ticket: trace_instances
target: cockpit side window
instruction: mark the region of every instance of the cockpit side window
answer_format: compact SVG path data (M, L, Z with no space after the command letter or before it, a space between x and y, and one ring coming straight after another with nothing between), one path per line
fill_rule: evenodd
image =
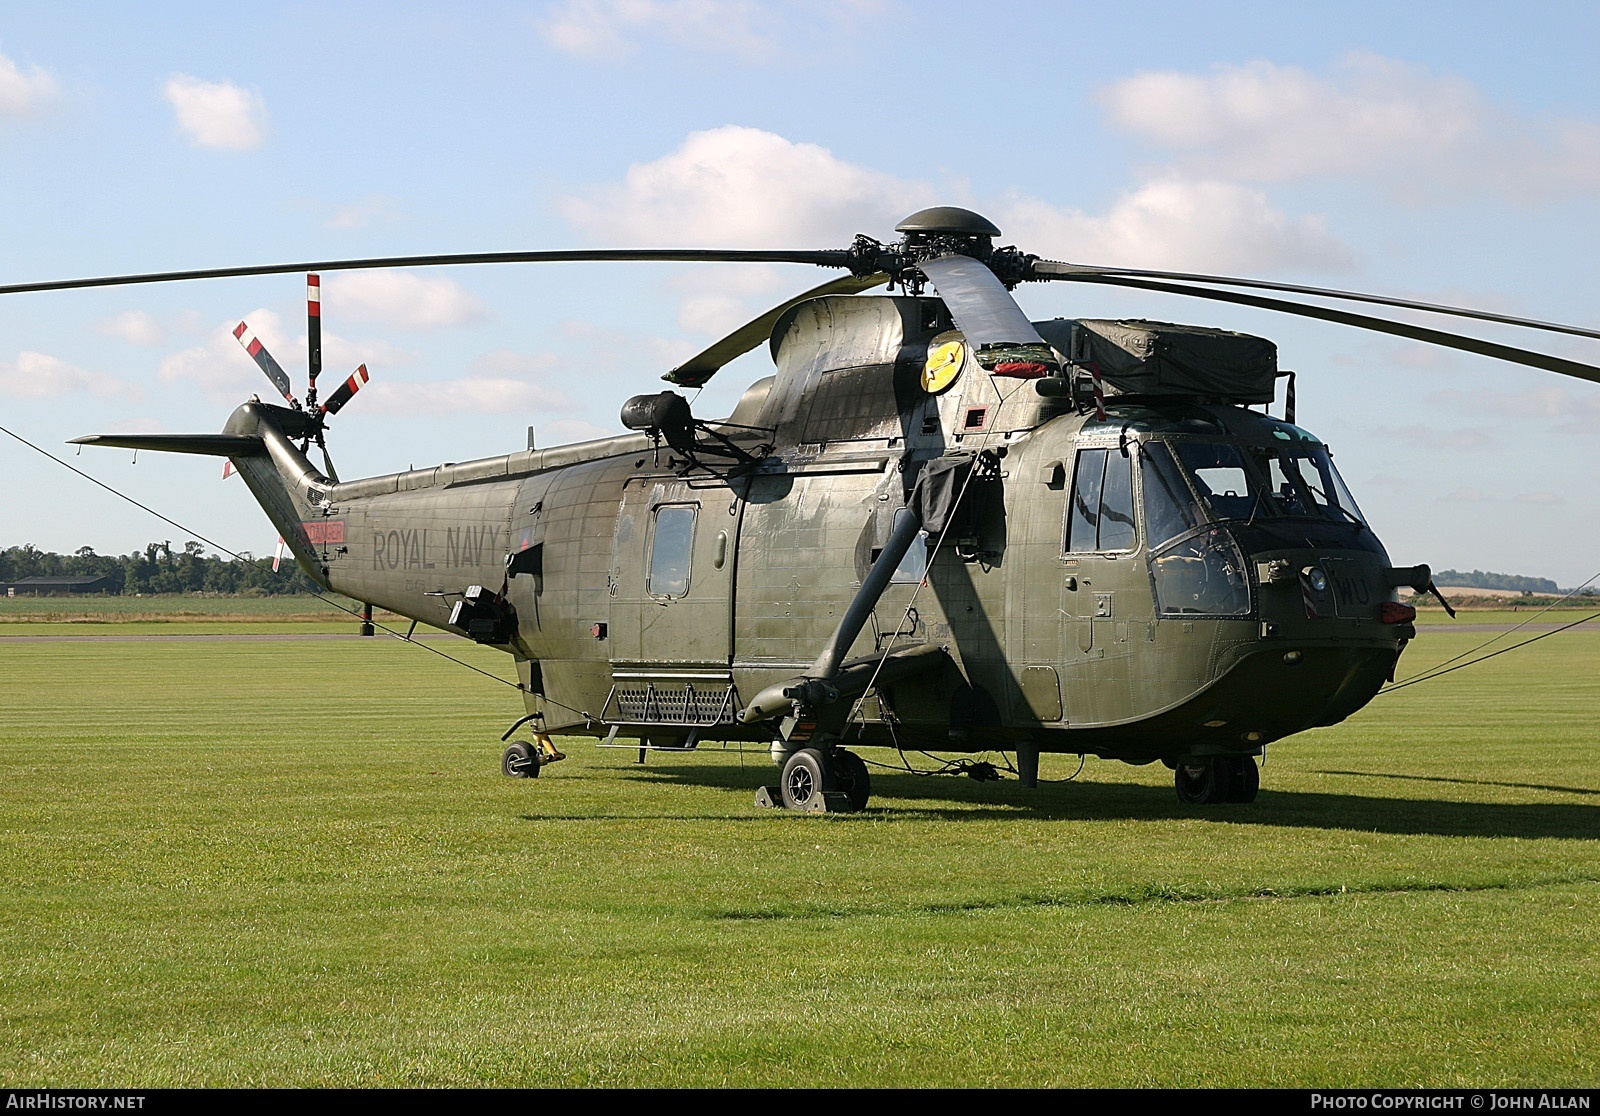
M1077 454L1069 516L1067 550L1073 552L1132 550L1136 536L1133 511L1132 471L1131 455L1119 449L1084 449Z
M1070 508L1067 551L1082 552L1095 550L1099 521L1100 500L1106 451L1101 449L1079 451L1074 471Z

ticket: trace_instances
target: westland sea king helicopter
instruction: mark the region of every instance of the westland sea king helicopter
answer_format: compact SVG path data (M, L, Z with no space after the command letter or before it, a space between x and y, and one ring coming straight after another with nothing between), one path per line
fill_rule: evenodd
M751 385L726 419L705 421L672 389L627 400L621 436L343 481L325 454L326 424L367 380L364 365L319 405L320 322L317 277L308 286L310 379L305 401L243 322L237 333L289 405L249 400L216 435L90 435L78 443L228 457L308 575L325 588L507 652L521 680L528 736L505 749L502 771L528 777L557 756L550 734L578 734L641 749L691 749L704 740L768 744L782 774L757 802L815 811L862 809L870 793L869 769L853 748L1015 752L1022 783L1035 785L1042 751L1168 765L1188 803L1251 802L1260 784L1256 759L1271 741L1348 718L1379 692L1416 629L1399 589L1436 593L1428 565L1396 566L1364 518L1322 441L1295 423L1293 374L1280 372L1271 340L1218 329L1138 320L1029 320L1009 293L1021 282L1070 281L1180 294L1342 323L1600 382L1595 366L1430 328L1253 291L1368 303L1594 338L1600 331L1386 297L1227 277L1058 263L994 244L1000 230L971 210L939 206L908 216L891 244L860 235L848 249L813 251L653 250L518 252L334 261L11 285L0 293L274 273L490 262L729 261L809 263L847 273L785 301L664 375L675 387L701 387L729 360L768 343L776 371ZM1273 403L1285 379L1283 419L1250 408Z

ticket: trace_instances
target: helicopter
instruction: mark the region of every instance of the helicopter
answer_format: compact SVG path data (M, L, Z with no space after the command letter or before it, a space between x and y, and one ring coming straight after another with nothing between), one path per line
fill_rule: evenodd
M860 234L848 248L812 251L592 250L393 257L120 276L0 287L1 293L307 271L451 264L619 260L790 262L847 272L784 301L665 374L673 388L699 388L732 359L767 344L775 370L749 387L727 418L706 421L673 389L632 397L620 411L625 435L341 481L326 450L327 424L369 379L364 364L320 404L320 281L308 276L309 386L301 403L284 371L242 322L235 334L288 403L244 402L216 435L86 435L75 443L228 457L305 571L322 587L510 654L525 705L502 755L503 774L529 778L560 757L551 735L578 735L648 754L718 741L767 746L781 773L756 804L821 813L865 809L872 790L863 748L1015 753L1022 785L1037 786L1041 752L1068 753L1170 767L1179 800L1200 805L1254 801L1267 744L1353 715L1387 683L1417 628L1400 590L1439 595L1428 565L1395 566L1339 474L1328 446L1296 422L1293 381L1269 339L1220 329L1142 320L1028 319L1010 293L1021 282L1100 283L1257 307L1422 341L1600 382L1600 368L1552 355L1276 295L1317 296L1599 338L1597 330L1375 295L1231 277L1056 263L995 242L1001 231L977 212L943 205L909 215L888 244Z

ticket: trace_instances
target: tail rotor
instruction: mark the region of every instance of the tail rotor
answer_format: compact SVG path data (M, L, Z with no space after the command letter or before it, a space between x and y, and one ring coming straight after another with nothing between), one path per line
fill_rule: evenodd
M307 273L307 317L308 385L303 406L293 395L290 378L246 323L242 320L233 331L234 336L291 407L305 414L310 421L309 432L300 446L305 453L313 440L321 451L328 479L338 484L338 477L325 443L326 419L340 411L369 380L368 369L364 362L319 406L317 381L322 369L322 345L320 276Z

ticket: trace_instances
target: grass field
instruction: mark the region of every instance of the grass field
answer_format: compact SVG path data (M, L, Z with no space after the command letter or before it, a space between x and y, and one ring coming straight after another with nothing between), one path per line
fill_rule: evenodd
M1079 779L1038 789L874 771L874 805L860 816L796 816L753 808L753 790L775 774L765 755L712 750L634 765L633 754L570 741L571 758L532 781L498 775L499 734L519 710L514 692L394 640L0 642L0 1078L12 1085L1600 1085L1600 634L1584 628L1378 700L1349 722L1274 745L1252 806L1180 807L1165 769L1089 761ZM1406 654L1402 676L1490 637L1429 632ZM459 642L450 651L508 678L504 658ZM1065 780L1078 761L1047 756L1045 776Z

